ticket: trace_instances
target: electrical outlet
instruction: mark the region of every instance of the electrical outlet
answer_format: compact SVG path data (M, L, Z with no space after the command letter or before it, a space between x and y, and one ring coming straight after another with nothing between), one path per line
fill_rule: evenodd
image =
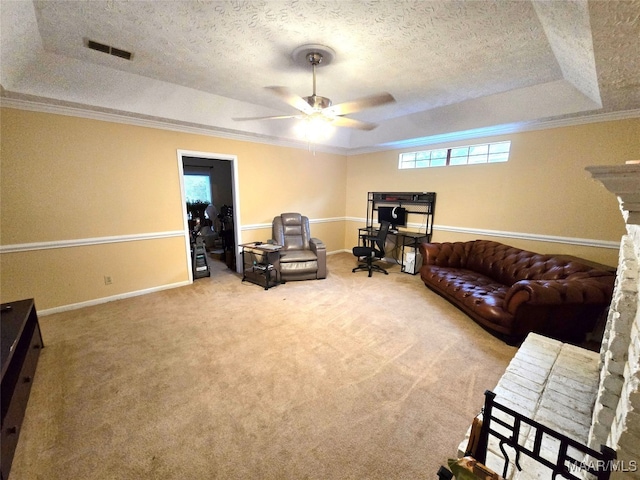
M104 277L104 281L105 285L111 285L112 283L112 277L110 276L105 275Z

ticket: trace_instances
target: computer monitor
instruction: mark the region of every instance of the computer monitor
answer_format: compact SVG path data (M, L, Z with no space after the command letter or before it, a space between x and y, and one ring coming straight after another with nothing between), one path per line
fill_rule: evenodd
M385 221L390 223L392 229L397 229L398 227L402 227L406 226L407 213L405 208L397 206L398 207L378 207L378 222Z

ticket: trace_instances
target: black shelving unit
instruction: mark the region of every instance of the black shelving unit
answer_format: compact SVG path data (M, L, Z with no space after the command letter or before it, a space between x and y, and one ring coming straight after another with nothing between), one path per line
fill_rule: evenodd
M424 233L427 242L431 241L433 226L433 221L435 210L436 192L368 192L367 217L367 228L373 228L377 221L377 212L379 207L402 207L407 211L409 223L419 223L417 222L411 222L411 215L417 215L421 217L420 227L417 233Z

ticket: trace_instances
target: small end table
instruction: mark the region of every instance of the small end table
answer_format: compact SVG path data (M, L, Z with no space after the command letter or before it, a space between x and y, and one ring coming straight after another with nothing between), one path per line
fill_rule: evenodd
M262 286L267 290L271 287L276 286L280 284L279 276L274 266L278 262L279 256L279 251L283 246L258 242L250 242L252 243L241 244L242 249L243 271L243 276L242 281L246 280Z

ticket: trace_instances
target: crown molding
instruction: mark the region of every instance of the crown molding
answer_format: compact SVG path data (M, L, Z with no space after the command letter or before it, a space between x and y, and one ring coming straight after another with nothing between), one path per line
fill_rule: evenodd
M624 111L604 113L550 120L531 121L499 125L484 128L440 134L394 142L389 142L375 146L350 149L347 155L352 155L390 150L397 150L428 146L448 142L452 142L532 131L551 129L595 123L623 120L634 118L640 118L640 109Z
M347 155L348 150L344 148L284 139L265 135L244 133L216 127L177 121L156 117L151 117L123 112L100 110L79 105L71 105L48 102L42 99L35 100L0 96L0 107L7 108L68 116L130 125L214 137L247 142L265 144L290 148L301 149L314 152Z
M636 118L640 118L640 109L617 112L604 113L551 120L532 121L499 125L485 128L454 132L374 145L368 147L344 148L284 139L265 135L244 133L227 129L165 119L157 117L150 117L117 111L106 111L75 104L71 105L50 102L39 97L37 100L8 97L4 87L0 93L0 107L77 117L109 122L229 139L233 140L299 149L316 152L349 156L382 151L421 147L435 144L532 131Z

